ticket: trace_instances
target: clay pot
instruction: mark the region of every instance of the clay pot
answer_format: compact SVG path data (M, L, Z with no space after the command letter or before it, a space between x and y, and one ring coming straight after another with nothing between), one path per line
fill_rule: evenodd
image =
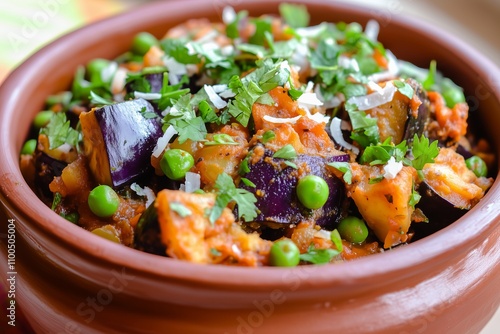
M3 147L0 167L0 196L6 215L15 220L16 246L16 305L21 305L29 323L37 332L66 333L337 333L476 333L485 325L499 305L500 267L500 177L477 207L450 226L426 238L385 253L337 265L253 269L193 264L143 253L102 239L60 218L41 202L25 183L18 166L18 155L34 114L41 109L46 95L68 88L76 67L96 57L114 57L129 48L134 33L145 30L160 36L171 26L194 17L205 17L220 21L223 5L230 4L237 9L248 9L251 15L276 12L279 1L223 1L185 0L153 3L133 11L86 27L62 38L39 52L24 63L5 82L0 91L0 141ZM500 71L489 61L456 38L412 18L377 14L374 10L327 1L309 0L307 4L314 23L325 21L357 21L364 25L373 16L381 22L380 40L399 57L425 67L435 58L441 70L465 88L472 109L471 116L479 118L483 132L488 134L500 157L500 83ZM8 270L6 262L2 260L0 272L4 283ZM7 218L2 218L0 233L7 233ZM2 259L7 257L6 243L1 243Z

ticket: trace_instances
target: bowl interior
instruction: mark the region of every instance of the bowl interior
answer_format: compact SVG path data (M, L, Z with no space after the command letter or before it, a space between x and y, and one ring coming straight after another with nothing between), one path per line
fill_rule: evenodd
M141 31L148 31L159 37L170 27L192 18L206 17L214 21L220 20L225 1L184 0L154 3L94 24L65 36L37 53L11 74L0 89L0 137L3 144L3 157L0 167L0 196L8 211L25 221L27 225L51 235L52 239L81 254L150 273L151 275L172 276L190 281L209 282L214 274L218 281L233 285L265 284L261 280L262 270L266 270L266 284L281 284L282 269L273 268L249 269L193 265L144 253L116 245L84 231L59 217L43 204L29 188L22 177L18 164L18 153L26 137L33 117L43 106L46 96L69 88L76 68L97 57L114 58L129 48L134 34ZM500 126L500 72L496 66L458 39L412 18L395 16L380 21L381 27L379 38L398 58L410 61L425 68L435 58L440 70L464 88L471 108L470 117L475 118L496 148L495 153L499 156L500 136L494 134ZM448 228L400 249L337 266L317 267L311 266L305 269L317 278L316 285L347 277L361 281L369 281L378 273L401 272L431 259L442 252L466 252L482 240L481 231L497 228L494 222L499 214L500 185L498 179L487 195L472 211ZM364 26L368 20L377 18L370 9L327 1L312 0L307 2L313 24L328 21L360 22ZM279 0L261 1L241 0L227 3L238 9L246 9L253 15L278 12Z

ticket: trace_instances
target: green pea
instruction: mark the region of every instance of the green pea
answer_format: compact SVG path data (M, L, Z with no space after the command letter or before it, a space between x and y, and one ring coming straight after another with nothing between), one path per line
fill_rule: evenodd
M461 87L458 86L448 79L446 79L442 81L441 93L446 103L447 107L452 108L458 103L466 102L465 101L465 96Z
M342 238L349 242L356 243L361 243L365 241L368 235L368 228L363 220L354 216L349 216L342 219L338 225L337 229Z
M466 165L470 170L474 172L474 174L478 177L486 177L488 173L487 165L486 165L485 161L478 156L473 156L465 160Z
M92 212L96 215L104 218L112 216L118 209L120 203L120 199L114 190L110 187L106 185L99 185L92 190L89 195L88 200L88 204Z
M160 162L160 166L165 175L169 178L173 180L180 180L184 178L186 173L193 167L194 163L194 159L192 155L188 152L181 149L168 149L164 154Z
M292 240L288 239L282 239L277 241L271 246L270 253L270 263L272 266L289 267L293 267L298 265L300 261L300 252L296 244Z
M314 175L307 175L299 180L297 186L296 190L299 201L308 209L317 209L322 207L326 202L329 196L329 189L328 185L324 179L318 176Z
M30 155L32 155L35 151L37 144L37 140L35 139L28 139L24 144L21 150L21 154Z
M35 128L39 129L45 127L50 121L54 113L52 111L48 110L46 111L42 111L38 112L33 121L33 124Z
M151 34L147 32L142 32L135 35L135 36L133 40L131 50L134 54L142 56L146 54L152 46L158 45L159 44L157 38Z
M102 83L102 78L101 74L103 70L109 66L110 62L109 60L98 58L91 60L87 65L87 70L90 81L94 83Z
M113 226L109 225L105 225L105 226L97 228L93 230L92 229L92 233L109 240L118 243L120 243L120 238L118 237L116 229Z

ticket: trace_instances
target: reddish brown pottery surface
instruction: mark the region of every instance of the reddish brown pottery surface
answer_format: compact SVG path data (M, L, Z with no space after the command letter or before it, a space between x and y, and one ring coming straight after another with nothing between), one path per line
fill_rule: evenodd
M277 11L278 1L187 1L154 3L134 11L87 27L57 41L27 61L7 79L0 91L0 142L2 146L0 169L0 198L7 216L16 220L17 301L22 307L31 326L40 333L327 333L477 333L487 322L500 303L500 226L500 184L499 177L484 199L468 214L447 228L427 238L386 253L338 265L300 267L291 269L269 268L255 269L197 265L142 253L107 241L80 229L54 214L38 200L23 180L18 168L18 155L33 116L42 107L45 96L68 87L76 67L95 57L114 57L129 48L132 34L146 29L161 37L167 28L193 17L206 17L219 21L224 4L232 4L237 9L248 9L252 15ZM455 38L411 18L380 16L382 42L400 58L409 60L426 67L431 59L436 59L441 69L464 87L474 116L480 116L484 130L493 141L499 157L500 139L500 71L489 61ZM325 21L354 21L364 23L377 12L359 7L315 0L307 1L314 23ZM0 273L4 283L7 270L5 242L1 244L2 259ZM6 233L6 218L2 218L0 233Z

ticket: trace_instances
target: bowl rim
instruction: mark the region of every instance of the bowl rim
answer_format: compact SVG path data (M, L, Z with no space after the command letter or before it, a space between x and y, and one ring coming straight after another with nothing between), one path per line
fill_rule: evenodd
M392 273L393 280L415 274L411 269L432 261L437 266L442 260L439 255L446 253L464 254L485 241L481 234L486 230L490 232L499 227L495 223L500 215L500 179L498 172L495 182L486 195L471 211L450 226L418 241L391 251L339 264L323 266L302 266L294 268L278 268L270 267L248 268L214 265L199 265L150 254L106 241L69 223L46 207L40 212L30 207L28 203L40 200L27 184L21 174L18 162L18 146L10 144L5 150L5 157L0 165L0 199L6 207L24 220L37 222L36 227L50 234L60 242L91 259L141 272L153 277L178 279L197 284L235 286L265 286L274 287L282 285L284 275L301 271L314 278L314 284L304 284L303 288L318 288L341 282L350 284L371 282L378 276ZM22 90L30 81L25 75L25 71L32 71L63 44L109 25L119 25L126 21L144 17L167 6L172 6L180 10L200 6L214 6L201 0L181 0L151 3L80 28L54 41L31 56L9 75L0 88L0 111L9 110L21 96ZM477 75L483 78L500 77L500 70L488 59L454 36L421 20L401 15L395 15L390 19L398 26L407 27L442 43L444 47L461 55L464 60L476 62ZM306 5L314 7L321 6L344 11L355 11L366 14L374 7L319 0L309 0ZM0 112L0 142L8 143L9 124L13 117L12 113ZM250 6L259 1L241 0L236 3L235 8ZM496 99L500 102L500 86L492 86ZM268 6L276 6L282 1L268 0ZM11 192L8 185L17 185L18 190ZM463 244L465 232L467 243ZM291 2L305 3L301 1L292 0ZM472 227L470 221L476 222ZM264 273L265 280L260 279ZM444 239L448 242L438 242Z

